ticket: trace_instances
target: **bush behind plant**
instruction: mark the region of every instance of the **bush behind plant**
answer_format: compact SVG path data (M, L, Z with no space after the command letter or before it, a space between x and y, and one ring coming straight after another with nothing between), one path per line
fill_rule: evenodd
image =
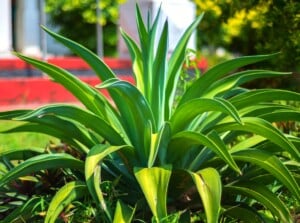
M11 204L12 199L3 199L2 208L7 215L1 222L17 222L23 220L29 221L38 216L46 222L55 222L57 218L64 218L81 206L74 200L94 206L89 214L97 222L191 222L204 221L210 223L237 221L252 222L293 222L293 218L287 205L282 202L278 196L283 190L299 202L300 198L299 185L299 138L279 131L272 123L300 119L299 111L292 106L275 103L273 99L282 100L300 101L300 93L274 89L251 90L240 87L244 83L261 77L275 77L290 74L266 70L256 70L236 71L241 67L272 58L277 55L261 55L241 57L226 61L209 69L184 90L179 102L175 103L177 86L186 54L186 48L189 38L200 22L203 16L199 16L186 30L169 59L168 55L168 21L165 22L156 48L155 41L160 11L152 24L144 23L138 6L136 15L140 41L140 46L122 30L122 34L131 55L135 85L119 79L95 54L79 44L44 28L46 32L77 54L89 64L102 82L95 88L89 86L67 71L45 62L19 54L17 56L47 74L55 81L61 84L73 94L86 108L66 104L46 105L34 110L17 110L0 113L0 119L24 121L26 124L1 132L6 133L14 133L26 131L43 133L62 139L63 146L48 149L38 148L3 149L0 154L2 159L0 185L2 198L7 196L28 181L39 189L45 188L46 192L33 190L33 194L27 194L29 201L17 199L18 205ZM107 90L111 96L108 100L97 88ZM45 197L43 205L36 199ZM29 214L37 210L38 215ZM23 194L20 189L17 194Z

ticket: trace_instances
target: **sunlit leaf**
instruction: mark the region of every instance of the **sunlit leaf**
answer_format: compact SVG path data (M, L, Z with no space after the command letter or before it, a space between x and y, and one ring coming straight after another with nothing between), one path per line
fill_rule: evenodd
M81 198L86 195L88 191L85 183L80 181L73 181L68 183L58 190L58 191L52 199L49 205L45 219L44 223L55 223L57 218L64 208L68 205L73 201Z
M153 214L158 222L162 219L167 216L167 194L168 186L171 175L171 166L167 166L163 167L141 168L134 168L134 173L139 184L143 192Z

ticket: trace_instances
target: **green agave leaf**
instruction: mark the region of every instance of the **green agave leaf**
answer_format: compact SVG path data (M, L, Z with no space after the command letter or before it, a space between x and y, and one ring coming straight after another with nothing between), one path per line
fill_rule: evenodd
M45 148L36 148L32 147L28 148L7 148L3 147L5 148L1 148L0 153L0 157L1 157L5 156L11 160L24 160L29 158L38 154L41 154L45 152Z
M245 204L241 203L238 203L234 206L230 206L226 207L226 210L221 214L223 215L232 217L237 220L239 220L246 223L267 223L258 212L251 207L250 207Z
M221 208L221 203L222 185L220 177L218 172L213 168L206 168L196 173L192 172L189 172L195 184L204 206L206 217L207 223L218 223L219 216Z
M70 145L71 145L78 150L83 153L86 153L90 150L86 146L81 144L75 139L70 137L70 136L67 131L62 131L52 126L49 126L44 124L34 123L28 123L21 125L2 132L3 133L10 133L25 132L29 132L42 133L53 136L59 139L63 140Z
M143 67L143 77L144 95L146 99L149 99L150 91L151 88L153 83L152 84L151 72L151 68L153 61L153 47L151 37L149 32L150 31L146 29L151 27L146 27L142 17L141 11L140 10L138 4L136 4L136 16L137 30L139 35L139 39L141 48L142 59Z
M200 133L194 132L185 131L187 132L180 132L173 136L169 144L168 149L168 159L171 164L179 160L183 159L184 156L189 156L188 150L195 145L203 145L207 147L215 153L228 164L231 168L239 173L241 172L239 168L230 154L227 147L219 137L215 131L210 134L206 135ZM195 169L197 165L198 157L191 157L190 160L188 169Z
M282 110L280 111L276 111L274 112L261 115L259 117L270 122L288 121L300 121L300 111L286 110Z
M168 186L171 175L171 169L172 167L168 165L163 167L142 168L134 167L134 173L136 178L140 186L140 187L144 194L150 208L154 216L159 223L161 219L167 216L167 194Z
M170 114L171 116L172 107L174 104L176 90L179 77L186 53L186 48L190 37L197 27L201 21L204 15L204 13L201 14L201 15L197 17L195 21L188 27L178 42L172 54L168 64L167 82L167 86L165 92L166 96L166 103L165 107L166 111L165 116L165 120L169 120Z
M235 185L230 186L226 186L222 189L224 193L238 194L236 195L241 194L254 199L258 201L258 202L262 204L274 214L281 222L292 223L293 221L286 206L284 205L280 199L265 186L260 184L256 182L255 183L251 182L242 182L244 183L239 183Z
M94 89L70 73L58 67L45 62L34 59L20 54L16 54L17 57L39 69L44 72L66 88L69 91L81 102L90 110L95 113L101 116L106 117L106 112L102 110L105 109L99 105L108 104L107 99ZM110 111L108 114L112 113Z
M269 113L275 112L279 112L283 110L290 111L296 111L296 108L290 106L282 105L270 102L262 103L263 103L251 105L247 107L239 109L239 112L241 116L255 117L263 115Z
M57 131L64 132L67 137L75 139L88 147L90 147L97 143L97 142L92 139L90 135L85 128L72 120L67 120L60 117L56 116L52 113L47 113L49 114L38 115L40 116L26 115L17 117L15 120L20 121L25 121L39 124L51 127L54 129L57 129ZM41 130L44 131L45 133L45 130Z
M120 32L126 44L130 54L132 62L133 73L136 84L138 89L145 95L145 84L143 72L143 64L141 51L139 47L135 41L125 32L121 29Z
M203 97L206 97L211 98L230 90L231 89L241 85L250 81L255 80L259 78L275 77L284 75L288 75L292 73L283 72L279 72L264 70L248 70L246 71L242 71L221 79L212 84L209 88L206 93L203 94Z
M0 179L0 187L4 186L7 182L14 180L15 180L20 177L23 176L42 170L56 168L69 168L74 169L83 170L83 163L82 161L77 159L70 155L68 154L59 153L55 154L46 154L38 155L29 159L26 160L12 169Z
M38 197L34 197L30 199L25 203L23 205L16 208L8 215L3 219L2 218L1 223L22 223L28 221L30 221L30 219L32 216L32 214L41 201L42 198Z
M118 200L116 207L116 208L114 216L113 223L128 223L132 222L133 216L134 216L135 208L133 209L129 207L120 200Z
M167 165L168 161L167 160L168 155L167 154L167 150L169 142L171 138L171 129L170 124L169 122L165 122L163 126L159 132L157 133L159 134L155 134L155 139L154 139L151 141L154 146L153 151L156 151L152 153L154 154L158 154L158 160L161 166L162 165ZM150 162L150 160L153 161L149 164L154 163L156 156L154 158L154 155L152 159L149 159ZM148 165L148 167L152 167L154 165Z
M26 113L31 111L31 109L25 110L20 110L16 109L16 110L7 111L3 112L0 112L0 120L10 120L21 115L26 114Z
M67 205L69 205L72 201L77 200L81 198L86 195L88 191L85 183L80 181L73 181L68 183L58 190L54 197L52 199L49 205L49 206L45 219L44 223L55 223L57 218L59 215Z
M227 123L214 127L218 131L226 132L224 131L235 130L249 132L251 132L262 136L269 140L291 154L293 158L294 159L299 161L300 159L300 153L298 149L277 129L271 124L268 122L262 119L254 117L244 117L246 118L242 118L243 125L241 125L237 123Z
M135 9L136 15L137 31L138 31L140 43L142 48L145 47L147 49L148 44L149 36L147 29L147 28L144 23L140 9L137 3L136 5L136 11Z
M89 191L96 203L96 204L100 206L106 214L107 218L111 221L112 221L112 214L110 209L107 205L104 198L102 191L100 187L101 181L101 168L100 164L104 158L117 151L121 149L129 148L131 147L125 146L114 146L104 145L98 144L100 145L95 145L89 152L86 158L85 165L85 177L87 186Z
M141 93L137 88L128 82L116 79L112 79L102 83L98 88L109 88L115 91L119 96L122 100L116 105L122 117L122 122L129 138L133 146L137 148L137 152L140 157L142 162L146 165L148 161L150 145L151 135L151 131L149 131L149 127L156 129L151 110L147 102Z
M175 111L173 115L170 120L172 128L172 132L175 133L185 129L192 121L194 119L202 113L209 111L219 111L229 115L236 121L241 124L241 120L240 118L237 110L227 101L223 99L219 98L210 99L206 98L200 98L198 99L194 99L178 107Z
M269 172L275 177L284 185L288 188L291 193L300 201L300 195L299 186L294 178L292 174L284 164L275 156L271 154L264 151L247 149L242 151L236 152L232 154L235 160L240 160L245 162L249 162L257 165Z
M159 129L162 126L165 119L165 103L166 97L165 99L166 93L165 93L167 78L166 74L167 66L168 41L168 24L169 23L165 22L159 41L155 58L153 66L152 65L153 73L152 71L153 84L151 97L150 104L154 117L156 121L156 125Z
M267 140L263 137L259 135L255 135L253 136L252 136L242 140L242 141L237 143L237 144L230 148L230 152L231 154L235 152L237 152L241 150L252 148L261 143Z
M182 104L192 99L201 97L203 94L207 92L208 88L220 78L230 72L247 65L255 63L272 58L279 54L271 54L269 55L264 55L246 56L232 59L216 65L204 73L199 79L195 81L185 93L182 97L180 104Z
M242 93L242 94L237 95L231 99L230 100L231 103L238 109L240 109L248 106L251 105L259 104L261 102L271 101L278 100L283 100L300 101L300 93L285 90L273 89L261 89L259 90L254 90Z
M55 39L67 47L73 52L79 56L86 62L88 63L93 70L102 81L112 78L116 77L112 70L94 53L85 47L76 42L73 41L56 33L55 33L44 27L42 27L45 31Z
M40 118L47 115L55 115L61 117L67 118L73 121L73 120L83 125L87 128L90 129L100 135L106 140L110 143L114 145L121 145L125 144L124 139L120 136L121 132L118 133L114 128L101 117L97 116L90 112L82 109L78 107L70 105L58 104L48 105L37 109L22 116L18 117L18 120L29 120L33 119Z

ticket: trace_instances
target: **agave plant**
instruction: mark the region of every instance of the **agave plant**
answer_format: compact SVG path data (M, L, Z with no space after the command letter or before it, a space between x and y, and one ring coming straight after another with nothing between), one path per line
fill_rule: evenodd
M23 121L23 125L4 131L2 133L15 133L25 131L44 133L59 138L77 152L46 152L32 148L16 149L12 148L0 152L1 156L13 164L12 168L6 171L0 179L0 188L24 176L50 169L63 169L72 173L73 177L62 186L50 200L44 222L55 222L60 213L72 202L90 196L95 204L97 220L103 222L132 222L136 221L151 222L206 222L210 223L235 221L252 222L293 222L289 209L280 199L278 193L283 190L298 201L300 200L299 182L300 138L283 133L276 128L274 123L292 120L300 121L300 111L293 107L276 103L279 100L300 101L300 93L274 89L249 90L242 87L244 83L263 77L274 77L290 74L265 70L241 70L244 66L272 58L277 55L262 55L248 56L232 59L210 68L195 81L182 94L179 102L175 103L177 83L185 58L189 38L204 15L199 16L185 31L172 54L168 56L168 21L164 23L162 30L157 39L160 11L151 22L145 24L137 5L136 16L139 38L139 45L121 29L121 32L130 52L135 84L122 80L93 53L77 43L43 28L47 33L70 49L88 63L99 79L99 84L94 88L84 83L67 71L48 63L16 53L18 57L49 75L52 79L65 87L82 103L84 107L67 104L48 105L32 110L17 110L0 113L1 120L10 120ZM109 182L115 192L111 197L105 191L104 182ZM98 89L106 89L111 97L105 97ZM24 207L18 210L18 216L22 216L22 210L29 211L25 202ZM13 219L17 216L9 215L3 222ZM14 159L22 162L13 163Z

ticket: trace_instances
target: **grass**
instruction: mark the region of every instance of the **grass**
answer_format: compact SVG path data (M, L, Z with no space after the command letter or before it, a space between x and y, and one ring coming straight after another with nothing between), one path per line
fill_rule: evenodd
M0 133L0 150L10 148L21 148L25 146L26 147L41 147L41 148L45 147L50 143L48 142L53 142L55 143L59 141L59 140L53 137L43 134L37 133L33 133L27 132L29 133L20 133L2 134ZM8 121L2 121L1 119L0 124L0 132L22 124L22 122Z

